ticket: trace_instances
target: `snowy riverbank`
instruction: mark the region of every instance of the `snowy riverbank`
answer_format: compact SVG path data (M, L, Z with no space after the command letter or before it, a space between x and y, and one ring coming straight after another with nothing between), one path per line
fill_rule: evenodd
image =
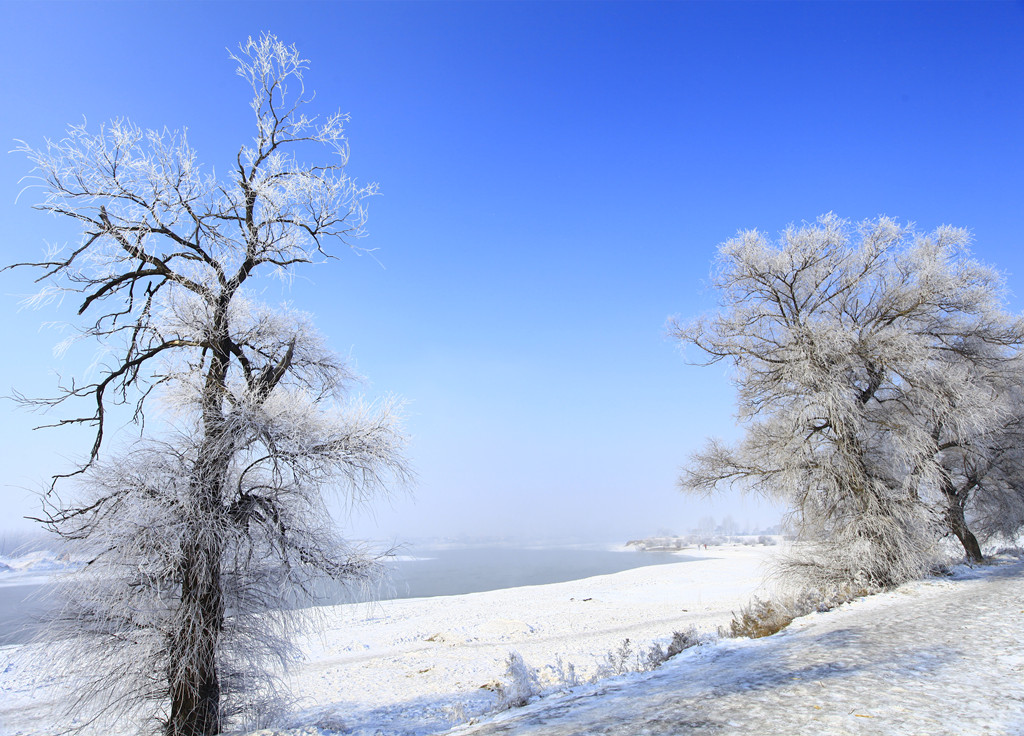
M453 596L331 606L323 609L324 630L303 639L306 660L296 665L288 680L297 701L285 722L288 727L318 726L329 731L362 734L427 734L441 731L493 709L499 696L490 688L502 678L510 650L518 651L529 666L541 668L561 662L574 665L581 681L594 673L609 650L618 648L627 637L638 648L667 641L673 631L695 627L711 630L725 623L761 587L765 561L777 553L778 547L728 546L685 551L687 561L641 568L575 581ZM53 732L44 715L48 703L59 696L35 675L11 659L17 648L0 651L0 735L7 736L43 735Z
M294 720L293 726L314 725L359 734L430 734L493 710L499 698L493 687L502 680L510 651L517 651L529 667L541 668L542 686L555 687L557 662L572 664L580 681L590 678L604 661L604 655L629 639L636 650L649 647L654 641L667 642L673 632L691 628L714 630L761 588L765 562L778 548L733 546L686 552L691 561L642 568L576 581L432 599L393 601L372 607L337 606L329 617L331 628L304 643L310 659L294 671L294 691L305 697L305 715Z
M322 609L324 629L300 642L306 657L292 671L288 683L296 699L286 717L250 736L426 736L454 729L455 733L564 735L595 732L628 735L642 727L652 734L839 734L1020 734L1024 718L1024 561L1007 555L988 567L958 569L954 577L929 579L801 619L777 636L754 640L727 640L686 651L654 672L566 687L570 663L584 683L628 637L636 653L691 627L713 632L754 595L764 595L764 567L782 548L729 546L685 553L690 561L642 568L570 582L443 597L333 606ZM60 694L12 658L18 648L0 650L0 736L39 736L53 732L45 711ZM540 688L552 696L494 716L510 650L520 654L528 667L540 669Z
M831 611L802 617L780 633L761 639L727 639L710 646L688 650L650 674L624 677L583 688L567 696L544 700L453 731L452 736L576 736L599 733L608 736L714 736L814 734L818 736L1019 736L1024 733L1024 561L1015 555L1003 555L977 569L957 568L951 577L916 581L889 592L857 600Z

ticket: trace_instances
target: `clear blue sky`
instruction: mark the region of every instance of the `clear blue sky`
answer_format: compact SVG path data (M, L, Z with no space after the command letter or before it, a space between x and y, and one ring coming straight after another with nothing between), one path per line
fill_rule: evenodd
M251 131L246 91L225 50L265 29L296 45L312 64L306 80L322 110L350 112L351 174L382 186L371 207L368 241L378 260L346 254L330 266L307 269L288 295L268 281L266 297L310 309L339 352L352 355L370 397L394 392L406 398L419 483L414 492L345 521L354 534L400 539L448 534L528 533L622 539L663 529L686 529L708 513L755 525L774 522L776 510L732 495L713 502L682 498L674 486L679 467L709 434L735 438L731 388L723 369L687 366L665 333L666 317L695 315L715 305L705 285L715 246L742 228L778 229L831 210L854 220L887 213L926 229L948 222L974 229L977 256L1006 270L1011 289L1024 294L1024 6L1020 3L488 3L236 3L2 2L0 138L38 144L85 116L92 126L118 115L148 127L186 128L202 159L222 172ZM39 419L6 405L0 437L2 528L36 507L28 488L87 449L83 435L58 430L28 431ZM31 291L24 273L0 276L5 312L1 390L51 391L54 369L69 374L85 368L81 355L59 363L49 353L58 336L37 326L67 313L17 311L17 295ZM63 225L31 210L32 194L15 201L27 162L11 153L0 167L0 246L4 263L34 257L46 242L70 238Z

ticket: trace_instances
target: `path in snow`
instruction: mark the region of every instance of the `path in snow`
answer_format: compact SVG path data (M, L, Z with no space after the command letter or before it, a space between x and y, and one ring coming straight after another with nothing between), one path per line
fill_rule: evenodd
M690 650L650 675L631 678L582 694L536 703L483 724L453 729L458 736L508 734L657 736L836 734L937 735L1024 735L1024 562L980 570L966 579L924 581L799 620L778 635L758 640L728 640L702 650Z

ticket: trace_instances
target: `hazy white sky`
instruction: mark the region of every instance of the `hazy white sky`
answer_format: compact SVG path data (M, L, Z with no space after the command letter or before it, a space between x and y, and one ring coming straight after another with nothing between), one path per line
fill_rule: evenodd
M977 256L1008 271L1011 289L1022 290L1024 218L1024 7L1019 3L672 3L668 2L60 3L0 2L4 101L0 108L0 139L38 144L85 116L91 125L123 115L146 127L185 128L206 164L226 172L239 145L252 136L245 84L235 77L226 49L266 29L298 47L312 63L306 78L321 110L351 112L352 175L380 183L383 194L371 203L369 258L342 252L339 262L302 271L290 292L268 280L264 297L310 310L337 350L353 359L370 397L393 393L406 398L418 487L345 522L354 534L387 539L462 534L535 534L614 539L694 526L701 516L730 514L741 526L773 523L778 511L733 494L711 502L680 496L674 486L679 467L708 434L735 438L731 389L723 368L688 367L665 333L665 318L713 309L715 296L704 288L715 246L743 228L772 230L831 211L855 220L887 213L929 229L945 222L974 229ZM32 291L26 273L0 275L5 352L0 389L46 395L60 374L81 373L92 358L88 351L54 360L55 331L39 331L40 322L70 318L72 310L17 311L18 295ZM1 529L38 508L30 489L88 449L82 432L29 429L45 419L4 405L0 458L7 485L0 488ZM33 192L18 196L27 162L10 154L0 170L0 254L4 263L33 258L48 242L74 239L64 225L32 211Z

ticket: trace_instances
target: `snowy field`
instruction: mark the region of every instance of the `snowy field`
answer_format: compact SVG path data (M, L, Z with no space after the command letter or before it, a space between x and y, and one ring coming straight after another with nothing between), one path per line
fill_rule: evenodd
M656 671L566 687L570 663L582 683L608 663L604 655L629 639L635 653L690 627L712 632L755 594L763 595L764 565L780 548L732 546L685 552L704 559L637 569L578 581L455 596L333 606L323 610L324 629L302 641L306 659L295 667L288 682L296 699L284 721L259 731L259 736L423 735L444 732L491 734L678 733L721 734L1021 734L1024 724L1024 564L1014 559L949 578L928 580L799 620L780 635L758 640L727 640L689 650ZM17 647L0 651L0 735L43 735L54 731L45 711L59 694L16 660ZM510 650L540 673L540 686L550 696L494 716Z
M759 588L764 572L762 563L779 548L735 546L683 551L690 561L652 566L570 582L451 596L332 606L323 609L323 629L302 642L307 659L295 667L289 682L296 699L288 726L320 726L332 731L362 734L425 734L439 732L493 709L499 698L492 688L502 677L510 650L517 650L529 665L539 668L555 664L559 655L565 664L573 663L581 681L591 677L607 652L627 638L640 645L668 639L673 631L695 626L712 629L729 621L731 611L743 604ZM14 659L17 647L0 650L0 732L3 736L52 734L52 724L44 715L50 701L61 696Z

